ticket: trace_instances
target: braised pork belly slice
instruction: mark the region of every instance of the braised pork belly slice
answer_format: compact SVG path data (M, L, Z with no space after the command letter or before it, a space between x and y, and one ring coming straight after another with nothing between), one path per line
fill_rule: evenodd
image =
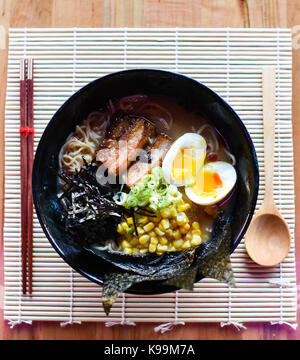
M152 169L158 166L161 166L162 159L164 158L172 143L172 141L167 135L163 134L159 134L152 145L147 147L147 156L142 156L140 160L134 163L128 170L126 183L129 188L139 182L143 177L152 171Z
M130 118L126 117L122 117L124 118L114 120L110 127L108 128L106 137L103 140L100 145L99 149L110 148L116 147L117 143L119 139L128 129L130 125Z
M151 123L142 118L126 118L122 120L123 123L123 132L122 130L121 135L114 139L109 135L100 146L100 148L97 154L97 160L103 163L107 167L109 174L116 175L124 171L129 166L131 162L135 161L142 148L148 143L150 138L154 135L155 129ZM120 127L120 123L116 126ZM128 122L123 122L127 119Z
M128 130L130 124L130 120L126 117L115 121L113 123L109 128L106 136L100 144L99 149L97 153L96 160L101 162L105 164L108 159L116 157L116 149L118 146L118 141L123 134Z

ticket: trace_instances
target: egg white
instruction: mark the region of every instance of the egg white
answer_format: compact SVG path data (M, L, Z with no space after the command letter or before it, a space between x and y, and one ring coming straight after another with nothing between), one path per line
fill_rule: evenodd
M190 181L190 179L182 182L176 182L174 178L172 173L173 163L179 151L184 148L192 148L196 150L195 155L199 157L196 160L205 162L204 161L206 154L206 149L207 145L205 139L201 135L194 133L186 133L177 139L172 145L166 155L163 161L162 166L163 174L166 182L178 186L182 186L187 185Z
M230 164L222 161L213 162L207 163L204 167L204 171L209 171L218 174L222 182L222 186L220 188L216 189L213 195L202 196L198 195L193 192L192 187L186 187L185 192L188 198L193 202L197 204L205 206L212 205L216 204L227 196L233 188L236 182L237 178L236 169Z

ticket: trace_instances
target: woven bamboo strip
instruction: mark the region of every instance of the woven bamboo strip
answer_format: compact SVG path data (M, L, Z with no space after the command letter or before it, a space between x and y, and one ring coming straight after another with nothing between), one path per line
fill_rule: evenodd
M262 65L276 65L278 70L277 77L277 106L274 196L279 207L289 224L293 237L295 220L294 207L293 154L291 117L291 34L289 29L87 29L11 29L9 39L9 57L6 114L6 129L5 178L6 186L5 209L5 319L17 320L35 320L66 321L71 315L75 321L120 321L123 316L121 298L116 302L108 319L103 312L101 306L101 288L80 275L72 272L73 300L70 291L70 269L54 251L45 237L35 217L34 222L34 274L32 299L20 296L20 237L19 160L18 115L19 111L18 84L18 61L24 55L35 57L35 127L36 131L35 146L49 120L62 103L72 94L75 79L75 90L96 78L112 72L124 69L149 67L177 71L201 81L227 99L232 107L236 110L247 127L255 144L260 165L261 185L258 200L259 206L263 198L264 185L261 69ZM242 242L231 257L238 287L230 289L230 304L228 287L208 278L196 284L193 292L182 290L178 292L178 319L187 322L214 322L227 321L229 312L233 321L295 321L297 308L294 242L288 257L282 265L269 269L261 268L249 261ZM132 321L157 322L174 320L174 293L151 296L126 295L125 318ZM288 287L279 287L269 281L288 280ZM126 60L124 49L126 45Z

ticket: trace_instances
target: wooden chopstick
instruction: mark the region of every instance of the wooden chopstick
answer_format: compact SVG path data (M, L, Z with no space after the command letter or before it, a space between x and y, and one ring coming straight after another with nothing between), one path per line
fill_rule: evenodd
M26 294L27 268L27 260L26 262L27 254L27 191L28 187L27 146L27 140L24 133L23 134L20 129L20 137L21 155L20 153L21 161L21 246L22 268L22 290L23 294ZM27 104L26 75L27 71L26 66L26 60L23 58L20 62L20 128L23 129L27 126Z
M28 170L27 207L27 248L28 270L28 293L32 295L32 260L33 252L32 254L33 236L33 209L32 186L32 170L33 160L34 144L33 121L33 59L28 59L27 66L27 127L33 131L28 130L27 143L27 160Z
M32 272L33 240L33 210L32 187L32 171L34 146L33 113L33 59L22 59L20 62L20 118L21 164L21 245L22 267L22 290L23 294L27 294L27 271L28 273L28 293L32 295Z

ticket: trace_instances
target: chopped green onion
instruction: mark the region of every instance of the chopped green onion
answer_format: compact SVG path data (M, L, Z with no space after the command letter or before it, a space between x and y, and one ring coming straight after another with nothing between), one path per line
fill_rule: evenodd
M151 203L149 206L149 208L155 212L159 211L158 210L158 208L157 204Z
M157 190L158 193L160 194L164 194L168 192L169 190L169 186L172 186L170 185L168 186L167 184L163 183Z
M152 180L152 179L151 175L147 174L149 175L145 175L141 181L141 183L146 185L146 184Z
M126 228L125 232L126 230L126 234L131 234L133 230L133 229L129 227L127 228Z
M149 181L147 184L147 185L149 189L153 189L157 188L158 184L158 182L153 179L154 180Z
M143 190L145 188L145 184L142 182L140 182L136 184L135 187L136 188L140 191L139 192Z
M182 194L178 191L179 192L175 195L168 194L169 196L169 198L170 202L175 203L176 203L182 198Z
M181 199L182 195L178 190L176 186L168 184L163 181L163 172L161 167L157 167L152 170L152 173L144 176L140 182L135 185L131 187L129 194L126 194L126 200L121 204L127 209L140 207L147 207L151 210L155 212L177 202ZM122 200L116 200L119 202Z
M136 195L140 192L140 189L136 186L132 186L131 189L131 194Z
M127 198L127 194L122 192L120 192L118 193L113 196L113 199L117 205L123 205L126 201Z
M127 198L127 199L124 205L126 208L130 208L138 206L138 202L137 198L132 195L128 195Z
M172 185L169 185L168 189L168 193L171 195L176 195L178 193L178 189L175 185L171 184Z
M156 177L157 179L162 180L163 178L163 171L161 167L157 167L152 170L152 175Z

